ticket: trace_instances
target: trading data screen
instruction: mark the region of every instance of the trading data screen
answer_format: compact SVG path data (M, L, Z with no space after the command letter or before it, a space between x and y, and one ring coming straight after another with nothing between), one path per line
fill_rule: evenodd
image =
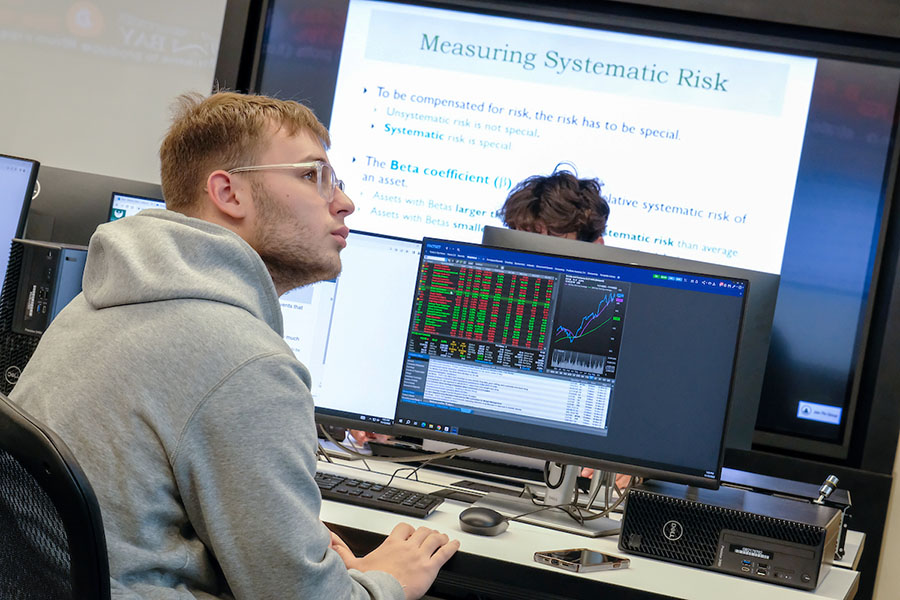
M743 280L491 248L466 243L425 239L418 273L395 423L440 436L458 436L522 447L536 454L544 450L565 454L575 460L587 458L616 463L639 471L658 470L707 479L717 479L721 465L721 449L747 286Z

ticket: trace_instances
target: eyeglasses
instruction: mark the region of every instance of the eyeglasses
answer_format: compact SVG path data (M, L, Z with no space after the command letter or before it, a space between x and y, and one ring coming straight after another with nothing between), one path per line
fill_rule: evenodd
M265 170L306 170L298 174L300 178L316 184L318 194L329 203L334 200L334 189L345 190L344 182L337 178L331 165L321 160L309 162L262 165L239 167L228 170L228 174Z

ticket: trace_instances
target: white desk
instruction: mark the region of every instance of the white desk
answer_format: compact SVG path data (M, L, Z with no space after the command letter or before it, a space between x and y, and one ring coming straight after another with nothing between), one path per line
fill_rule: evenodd
M353 530L372 533L367 542L373 546L401 520L416 526L424 525L448 534L461 542L459 554L446 564L438 581L445 579L457 585L466 585L466 581L485 598L511 599L536 598L579 598L589 596L599 598L674 598L696 600L791 600L812 599L850 600L855 596L860 574L850 569L825 565L826 575L814 593L626 554L617 550L617 536L593 539L512 521L507 531L495 537L483 537L460 531L457 514L469 505L452 500L446 500L428 519L414 519L386 512L329 501L324 501L321 516L324 522ZM534 563L534 551L586 547L609 553L628 556L631 560L630 569L577 574ZM419 482L395 478L392 485L416 491L431 492L461 478L436 471L419 471ZM389 476L352 467L319 462L319 470L386 483ZM371 468L392 472L397 466L369 461ZM854 564L848 547L848 564ZM861 545L861 539L856 535L853 542ZM353 535L349 532L342 532L347 538Z

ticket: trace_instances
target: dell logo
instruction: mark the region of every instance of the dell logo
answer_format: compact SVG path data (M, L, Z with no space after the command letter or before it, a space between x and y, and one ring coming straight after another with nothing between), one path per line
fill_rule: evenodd
M670 520L663 526L663 534L666 539L670 541L678 541L682 537L684 532L683 527L678 521Z
M17 365L12 365L6 369L5 376L5 380L9 385L14 386L18 381L21 374L21 370Z

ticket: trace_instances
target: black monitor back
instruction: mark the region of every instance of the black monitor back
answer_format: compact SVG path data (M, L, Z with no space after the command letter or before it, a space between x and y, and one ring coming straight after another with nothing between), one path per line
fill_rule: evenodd
M629 263L645 266L687 271L749 280L750 290L746 302L740 345L734 376L735 381L731 409L726 431L725 443L728 448L749 449L752 443L767 357L775 306L780 279L779 275L730 267L590 243L490 226L485 226L482 243L486 245L515 249L536 251L553 254Z

